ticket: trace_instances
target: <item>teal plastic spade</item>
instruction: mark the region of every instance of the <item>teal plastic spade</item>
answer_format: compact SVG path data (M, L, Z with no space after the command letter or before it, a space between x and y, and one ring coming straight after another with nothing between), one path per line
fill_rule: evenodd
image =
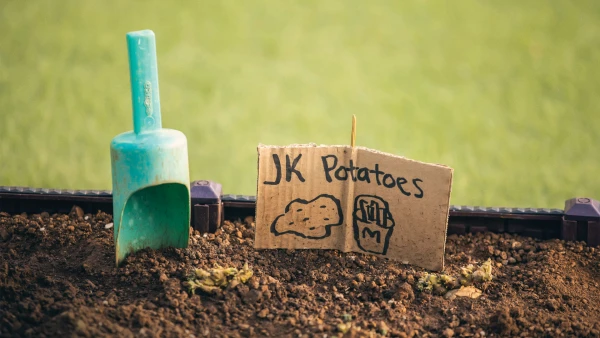
M133 130L116 136L111 143L111 161L112 171L114 236L117 266L131 253L148 247L155 249L170 247L184 248L188 246L190 221L190 187L187 142L185 135L177 130L162 129L157 66L155 37L153 32L148 30L127 33L127 37L133 110Z

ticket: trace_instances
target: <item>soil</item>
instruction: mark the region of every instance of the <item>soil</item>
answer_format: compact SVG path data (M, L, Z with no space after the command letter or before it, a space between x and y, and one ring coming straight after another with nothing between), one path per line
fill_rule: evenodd
M188 249L144 250L129 257L121 268L114 268L113 228L105 228L112 220L109 214L84 215L81 209L75 208L70 215L10 215L0 212L0 336L47 337L85 336L156 337L249 336L294 337L359 337L382 336L409 337L485 337L508 336L537 337L600 337L600 251L579 242L543 241L506 234L482 233L448 237L445 272L454 274L469 263L480 263L489 258L494 260L493 281L479 285L484 294L476 299L460 297L450 301L436 294L417 291L416 284L424 270L393 261L355 253L343 253L333 250L269 250L257 251L253 249L254 225L252 219L226 223L217 233L203 236L193 231ZM216 263L222 266L241 268L247 262L255 275L246 283L212 294L200 292L190 295L184 283L194 268L211 268Z

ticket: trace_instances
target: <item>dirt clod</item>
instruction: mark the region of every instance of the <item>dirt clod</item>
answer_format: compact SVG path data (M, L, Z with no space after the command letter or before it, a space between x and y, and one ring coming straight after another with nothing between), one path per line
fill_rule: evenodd
M85 217L84 216L84 212L82 208L76 205L74 205L71 210L70 212L70 216L76 219Z
M261 318L266 318L269 314L269 310L265 308L266 309L261 310L258 314L258 317Z
M450 328L446 328L448 329L445 329L442 333L444 337L448 338L453 337L455 333L453 332L455 331Z

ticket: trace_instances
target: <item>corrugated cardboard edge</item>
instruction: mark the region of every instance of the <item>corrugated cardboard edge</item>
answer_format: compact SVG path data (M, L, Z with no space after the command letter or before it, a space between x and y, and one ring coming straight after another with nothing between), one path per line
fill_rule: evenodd
M258 196L258 186L259 180L258 180L260 157L260 148L288 148L292 147L307 148L317 148L340 147L351 149L353 152L357 149L365 150L383 155L401 159L406 161L448 169L450 170L450 178L448 184L449 191L446 212L443 241L443 253L441 260L441 269L432 269L434 270L443 271L445 266L445 249L447 238L448 225L449 221L450 202L452 190L452 185L454 169L446 165L415 160L401 156L361 146L352 147L349 145L318 145L314 143L310 143L306 144L290 144L286 146L267 145L261 144L258 145L257 150L258 155L257 158L257 202L255 208L255 220L257 216ZM346 247L345 243L344 247Z
M449 190L447 206L448 206L446 210L446 218L444 234L443 249L443 253L442 258L441 267L440 271L443 271L445 267L445 248L447 240L448 227L449 221L450 202L452 190L452 186L453 176L454 169L446 166L446 167L450 169L450 179L448 183L449 185Z
M412 162L446 168L453 170L452 168L446 165L439 164L435 163L425 162L412 159L402 156L373 149L365 147L359 146L355 146L355 149L359 149L368 151L376 153L383 155L402 159L407 161ZM310 143L306 144L291 144L284 146L269 145L259 144L257 149L264 148L288 148L292 147L307 148L319 148L340 147L344 147L349 149L353 148L349 145L318 145L314 143Z

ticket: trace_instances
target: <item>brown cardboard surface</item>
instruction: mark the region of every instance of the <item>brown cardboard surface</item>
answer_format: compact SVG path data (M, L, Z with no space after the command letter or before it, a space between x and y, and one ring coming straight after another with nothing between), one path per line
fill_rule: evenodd
M332 249L368 253L405 262L433 270L442 270L445 245L453 170L445 166L420 162L362 147L337 146L295 145L285 147L260 145L258 149L258 170L255 248Z

